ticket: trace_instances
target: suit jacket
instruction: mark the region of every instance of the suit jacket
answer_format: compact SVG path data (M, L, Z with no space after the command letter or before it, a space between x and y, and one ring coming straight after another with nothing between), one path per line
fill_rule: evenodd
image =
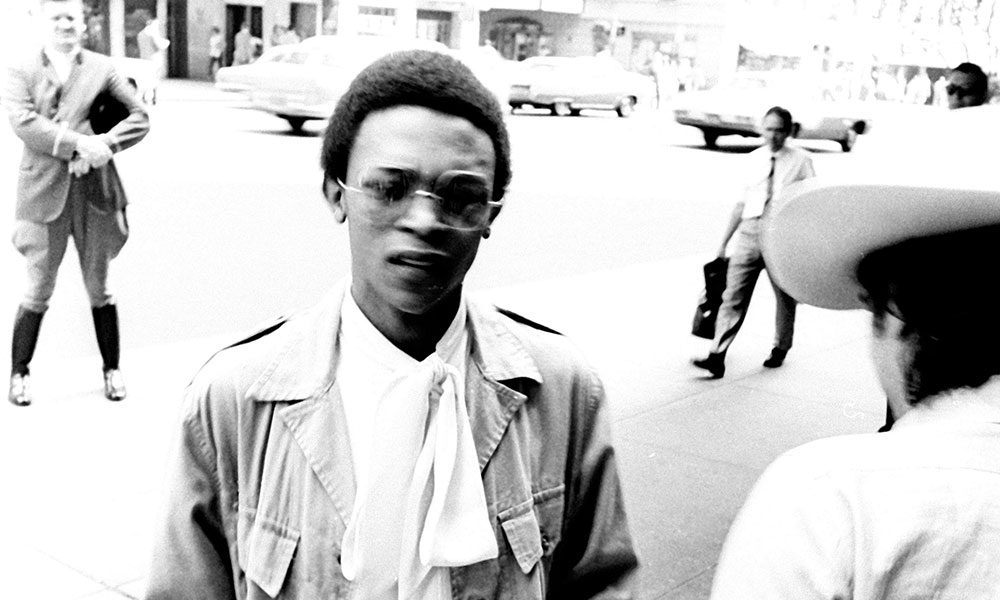
M117 74L109 57L81 49L75 60L66 83L61 83L53 65L43 51L35 52L9 69L7 85L3 98L14 133L24 142L24 151L19 171L15 219L43 223L53 221L62 213L68 196L72 177L67 166L76 151L76 145L81 136L94 134L87 116L95 99L102 91L112 95L128 108L129 115L101 137L115 153L138 143L149 130L148 115L129 84ZM121 209L128 203L113 160L103 167L94 169L77 182L91 205L105 213Z

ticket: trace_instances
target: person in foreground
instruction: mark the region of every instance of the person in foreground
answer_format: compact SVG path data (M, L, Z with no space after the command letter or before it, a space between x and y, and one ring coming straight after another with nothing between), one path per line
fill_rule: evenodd
M348 224L352 273L317 306L295 315L214 356L191 383L183 405L179 442L171 463L165 520L157 536L146 598L154 599L221 598L431 599L460 598L631 598L637 564L626 522L602 383L563 337L520 316L472 301L463 291L463 280L500 209L510 177L509 139L498 102L463 64L440 53L413 51L384 56L361 72L342 97L327 127L322 152L325 194L337 222Z
M1000 191L960 190L882 185L806 184L773 213L765 226L764 251L773 275L800 302L833 309L865 308L871 312L872 348L876 373L898 420L889 432L834 437L809 443L780 456L762 475L729 531L715 576L712 599L959 599L1000 597L1000 375L1000 354L995 350L1000 324L993 318L997 278L991 274L1000 239Z
M127 393L120 367L120 337L117 305L108 285L110 263L119 253L130 234L125 213L127 199L112 156L140 142L149 131L149 117L126 80L117 73L108 57L81 48L85 28L83 0L38 0L36 10L44 45L11 64L3 99L13 131L25 145L18 176L13 243L26 260L28 286L14 320L8 401L22 407L32 404L29 367L69 239L73 238L90 304L97 340L103 363L104 396L115 402L124 399ZM105 95L113 97L126 115L106 132L95 133L90 117L97 99Z

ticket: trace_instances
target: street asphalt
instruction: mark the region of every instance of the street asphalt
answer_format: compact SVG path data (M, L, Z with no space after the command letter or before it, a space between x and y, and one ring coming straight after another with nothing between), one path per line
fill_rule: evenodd
M795 346L782 369L769 370L760 366L771 347L774 302L769 285L759 285L745 326L730 351L725 379L709 380L688 361L707 352L708 343L687 333L701 285L701 264L711 256L693 255L473 292L563 332L576 342L599 370L607 386L632 533L642 562L641 599L707 599L716 560L731 520L762 469L781 452L819 437L876 430L882 420L883 402L868 356L868 322L865 314L800 307ZM4 598L59 600L141 598L150 557L151 531L160 506L165 449L176 428L176 408L186 382L210 354L242 332L130 348L126 331L123 367L130 393L122 404L103 400L98 355L59 357L32 365L36 402L29 409L3 404L0 414L0 552ZM204 84L167 82L160 99L215 100L219 94ZM15 306L18 285L7 284L0 296L4 306ZM17 256L4 252L4 272L15 272Z

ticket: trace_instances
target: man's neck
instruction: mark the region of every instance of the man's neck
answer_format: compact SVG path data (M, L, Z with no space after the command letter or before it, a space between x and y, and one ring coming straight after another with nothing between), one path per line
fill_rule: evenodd
M50 56L60 56L70 57L74 56L82 47L78 44L74 44L72 45L46 45L44 49Z
M438 343L447 331L455 317L461 301L461 291L457 290L454 295L422 314L412 314L394 310L382 311L377 314L370 314L362 304L357 304L363 313L382 335L398 348L416 360L422 360L434 352Z

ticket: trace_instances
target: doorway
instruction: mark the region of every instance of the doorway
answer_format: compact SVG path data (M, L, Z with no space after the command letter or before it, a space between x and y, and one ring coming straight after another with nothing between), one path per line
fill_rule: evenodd
M169 0L167 7L167 38L172 41L167 50L167 73L169 77L187 78L189 72L188 53L187 18L187 0Z
M252 36L263 40L263 7L235 4L226 4L226 27L225 34L226 38L225 65L231 65L233 61L235 36L244 22L248 22L250 26L249 30Z

